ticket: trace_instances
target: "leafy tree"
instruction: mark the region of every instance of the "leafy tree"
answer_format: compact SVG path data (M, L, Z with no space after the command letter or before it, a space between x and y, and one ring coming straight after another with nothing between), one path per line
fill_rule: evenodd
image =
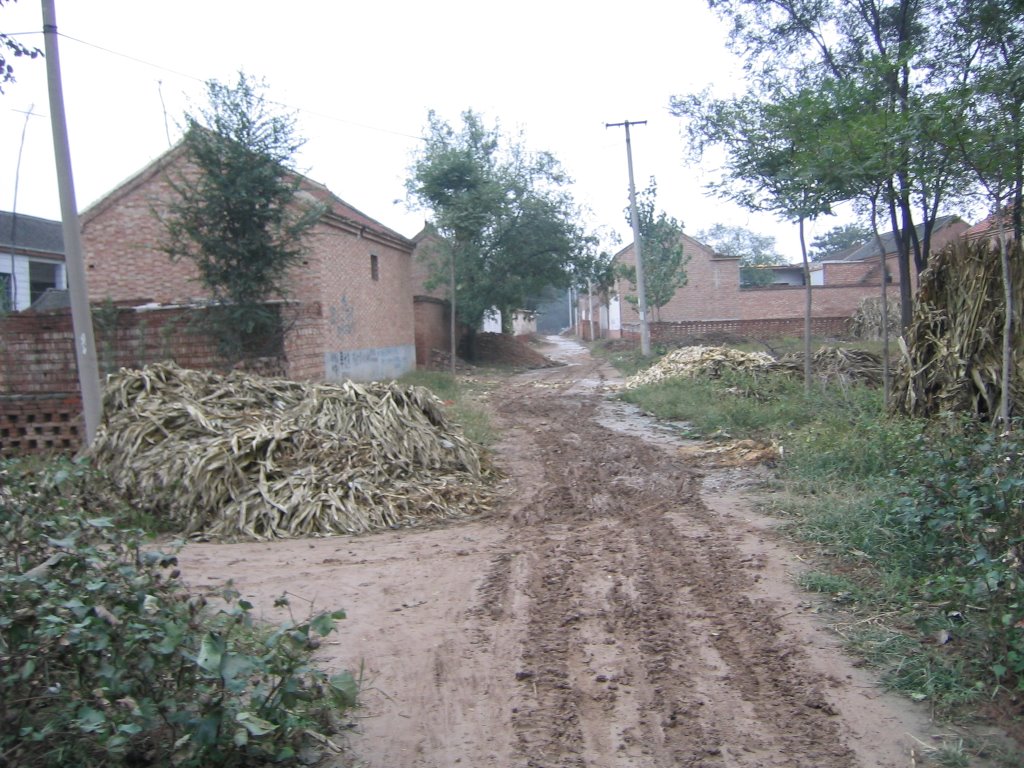
M15 58L26 57L34 59L43 55L39 49L26 46L8 34L0 33L0 94L4 93L3 88L4 84L15 82L14 68L7 57L11 56ZM10 0L0 0L1 7Z
M876 121L870 157L864 159L870 169L868 188L882 184L877 194L887 210L896 241L904 325L909 323L911 269L920 271L927 265L931 235L941 203L963 184L963 170L935 138L952 129L951 114L941 108L943 88L966 77L971 65L961 67L943 49L956 44L955 21L960 9L942 0L710 0L714 10L732 22L731 44L744 58L752 83L748 98L768 100L803 89L857 94L848 117L884 115L885 119ZM864 181L861 166L837 163L836 170ZM840 147L841 137L832 132L832 148ZM820 157L828 157L828 145L818 148ZM922 224L919 238L916 224Z
M811 261L820 262L831 258L836 254L867 241L872 235L871 229L860 224L852 223L836 226L811 240L811 248L809 255Z
M287 272L307 252L303 239L323 212L323 206L298 202L295 195L301 180L292 160L304 141L295 137L293 117L272 113L262 93L266 85L240 73L236 84L228 85L212 80L207 83L208 106L196 114L187 114L183 145L190 167L171 180L177 199L169 206L163 250L173 259L190 259L198 268L201 282L212 298L209 330L218 338L222 352L231 360L266 352L268 341L280 336L280 317L267 303L268 299L288 297Z
M566 288L572 280L573 268L590 240L578 226L576 205L565 188L570 181L555 158L547 152L528 152L520 138L507 142L496 128L487 127L480 116L471 110L462 113L462 126L456 130L431 110L422 149L412 164L406 185L410 198L433 213L432 223L448 244L432 263L432 284L449 283L453 310L464 324L475 330L493 308L501 311L503 322L511 323L511 315L547 286Z
M697 238L714 249L716 253L740 258L740 280L742 285L751 286L771 284L773 278L771 272L760 267L785 264L785 260L776 250L774 237L758 234L746 228L718 223L709 229L698 232Z
M636 201L641 241L643 245L643 263L647 306L653 308L656 322L660 322L660 309L672 299L678 289L687 285L686 266L690 257L683 252L683 224L663 211L656 212L656 202L657 188L655 180L652 176L648 188L639 194ZM633 291L637 291L635 266L621 265L618 273L629 282ZM639 297L635 294L623 296L634 308L639 305ZM629 210L626 214L629 221Z
M794 92L782 90L763 100L749 95L739 99L719 100L696 97L674 101L673 110L690 116L689 133L692 147L699 153L709 146L722 145L728 158L723 179L711 187L719 194L749 209L775 213L799 225L806 299L804 318L805 387L809 392L812 377L810 352L812 292L804 229L806 220L831 212L832 204L849 196L848 180L822 147L828 145L827 137L834 128L833 93L805 88Z

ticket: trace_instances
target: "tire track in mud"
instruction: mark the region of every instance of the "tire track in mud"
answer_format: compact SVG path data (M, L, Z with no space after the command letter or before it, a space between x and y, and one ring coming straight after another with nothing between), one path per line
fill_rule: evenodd
M780 625L769 606L754 603L748 595L754 578L727 529L706 510L699 497L697 475L671 452L597 424L599 396L576 385L589 371L547 371L541 385L526 380L505 387L496 406L499 418L520 434L513 472L535 472L528 495L510 500L510 534L480 589L481 605L520 605L516 616L496 610L481 613L497 625L492 631L516 633L520 659L512 701L513 742L519 765L529 768L717 766L791 766L795 768L845 768L856 765L821 689L828 682L803 668L801 648L780 641Z

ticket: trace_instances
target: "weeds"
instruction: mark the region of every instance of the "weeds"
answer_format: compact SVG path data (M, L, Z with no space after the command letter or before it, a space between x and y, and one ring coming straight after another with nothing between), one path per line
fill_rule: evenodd
M927 701L937 715L951 716L997 697L1006 709L1021 711L1024 694L1024 438L1019 429L995 436L988 427L965 421L926 422L884 415L879 392L861 386L823 388L806 399L798 385L773 378L729 376L717 381L678 379L630 391L623 396L661 418L686 420L703 436L726 433L735 438L770 436L784 448L773 507L787 519L785 531L818 545L822 558L817 569L800 578L804 588L828 595L852 619L840 629L852 649L879 668L886 684L916 700ZM959 759L952 753L942 758L954 766Z
M10 461L0 467L0 764L26 766L96 766L121 765L233 766L262 762L292 763L303 748L324 745L340 714L355 704L358 683L347 673L330 676L311 664L313 651L344 615L341 611L325 612L269 630L255 625L249 604L229 585L217 593L215 608L180 584L174 552L146 548L142 531L121 528L113 516L97 516L87 467L66 462L29 471Z

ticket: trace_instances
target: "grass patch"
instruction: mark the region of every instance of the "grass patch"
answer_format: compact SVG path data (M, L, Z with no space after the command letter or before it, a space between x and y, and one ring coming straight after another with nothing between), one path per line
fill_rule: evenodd
M1019 428L1002 436L969 421L925 422L884 414L879 391L860 386L819 385L808 398L798 377L729 375L717 380L674 379L624 392L622 397L660 418L689 422L697 434L772 438L784 449L771 506L786 521L783 531L817 547L818 563L800 582L805 589L830 596L848 622L838 626L853 651L878 668L887 686L928 704L939 717L969 716L995 699L1005 710L1023 712L1024 688L1024 439ZM958 748L941 758L956 765Z

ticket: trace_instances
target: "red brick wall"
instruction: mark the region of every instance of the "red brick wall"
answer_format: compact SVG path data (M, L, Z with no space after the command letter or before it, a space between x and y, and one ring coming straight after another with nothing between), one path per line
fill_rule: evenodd
M684 252L692 257L686 267L688 281L660 311L660 317L649 307L648 320L654 323L656 316L663 322L803 319L805 297L804 286L772 286L739 288L739 259L714 257L710 249L684 235ZM812 286L812 318L851 317L864 297L878 295L880 288L877 274L861 282L867 268L858 264L856 269L847 270L844 283L857 278L856 284ZM639 322L639 314L632 304L621 301L622 326ZM623 263L634 264L634 255L631 245L617 255ZM636 294L626 281L620 280L616 288L620 296ZM897 296L896 287L890 286L890 296Z
M80 446L81 404L70 311L41 314L21 313L0 317L0 457L51 450L73 452ZM94 327L101 377L122 367L134 368L169 359L186 368L224 370L227 364L219 355L214 341L200 333L194 324L194 310L182 308L145 309L93 307ZM245 367L265 375L277 375L299 380L322 380L324 368L319 326L321 318L319 305L289 305L281 308L285 334L285 361L250 361Z
M427 296L414 296L416 360L417 367L429 367L433 359L433 349L446 353L450 352L451 342L450 314L447 302Z
M371 221L340 203L328 190L312 182L303 182L303 191L331 207L310 232L306 257L289 275L290 296L305 305L319 305L320 316L291 339L290 359L298 378L322 379L328 376L327 355L376 349L407 350L411 359L415 342L411 282L412 242L398 235L376 230ZM171 262L159 249L165 230L154 211L166 210L166 201L173 197L165 168L181 162L180 155L173 153L142 172L82 215L82 236L90 295L96 300L128 301L146 299L161 303L181 302L208 295L197 281L197 272L190 261ZM376 260L375 278L370 263Z
M721 333L750 338L776 338L784 336L801 336L803 332L803 318L785 318L781 319L719 321L685 321L677 323L651 323L649 327L652 343L672 343L710 334ZM846 334L849 317L818 317L812 319L812 334L816 336L842 336ZM639 324L623 324L622 337L639 342L640 337Z

